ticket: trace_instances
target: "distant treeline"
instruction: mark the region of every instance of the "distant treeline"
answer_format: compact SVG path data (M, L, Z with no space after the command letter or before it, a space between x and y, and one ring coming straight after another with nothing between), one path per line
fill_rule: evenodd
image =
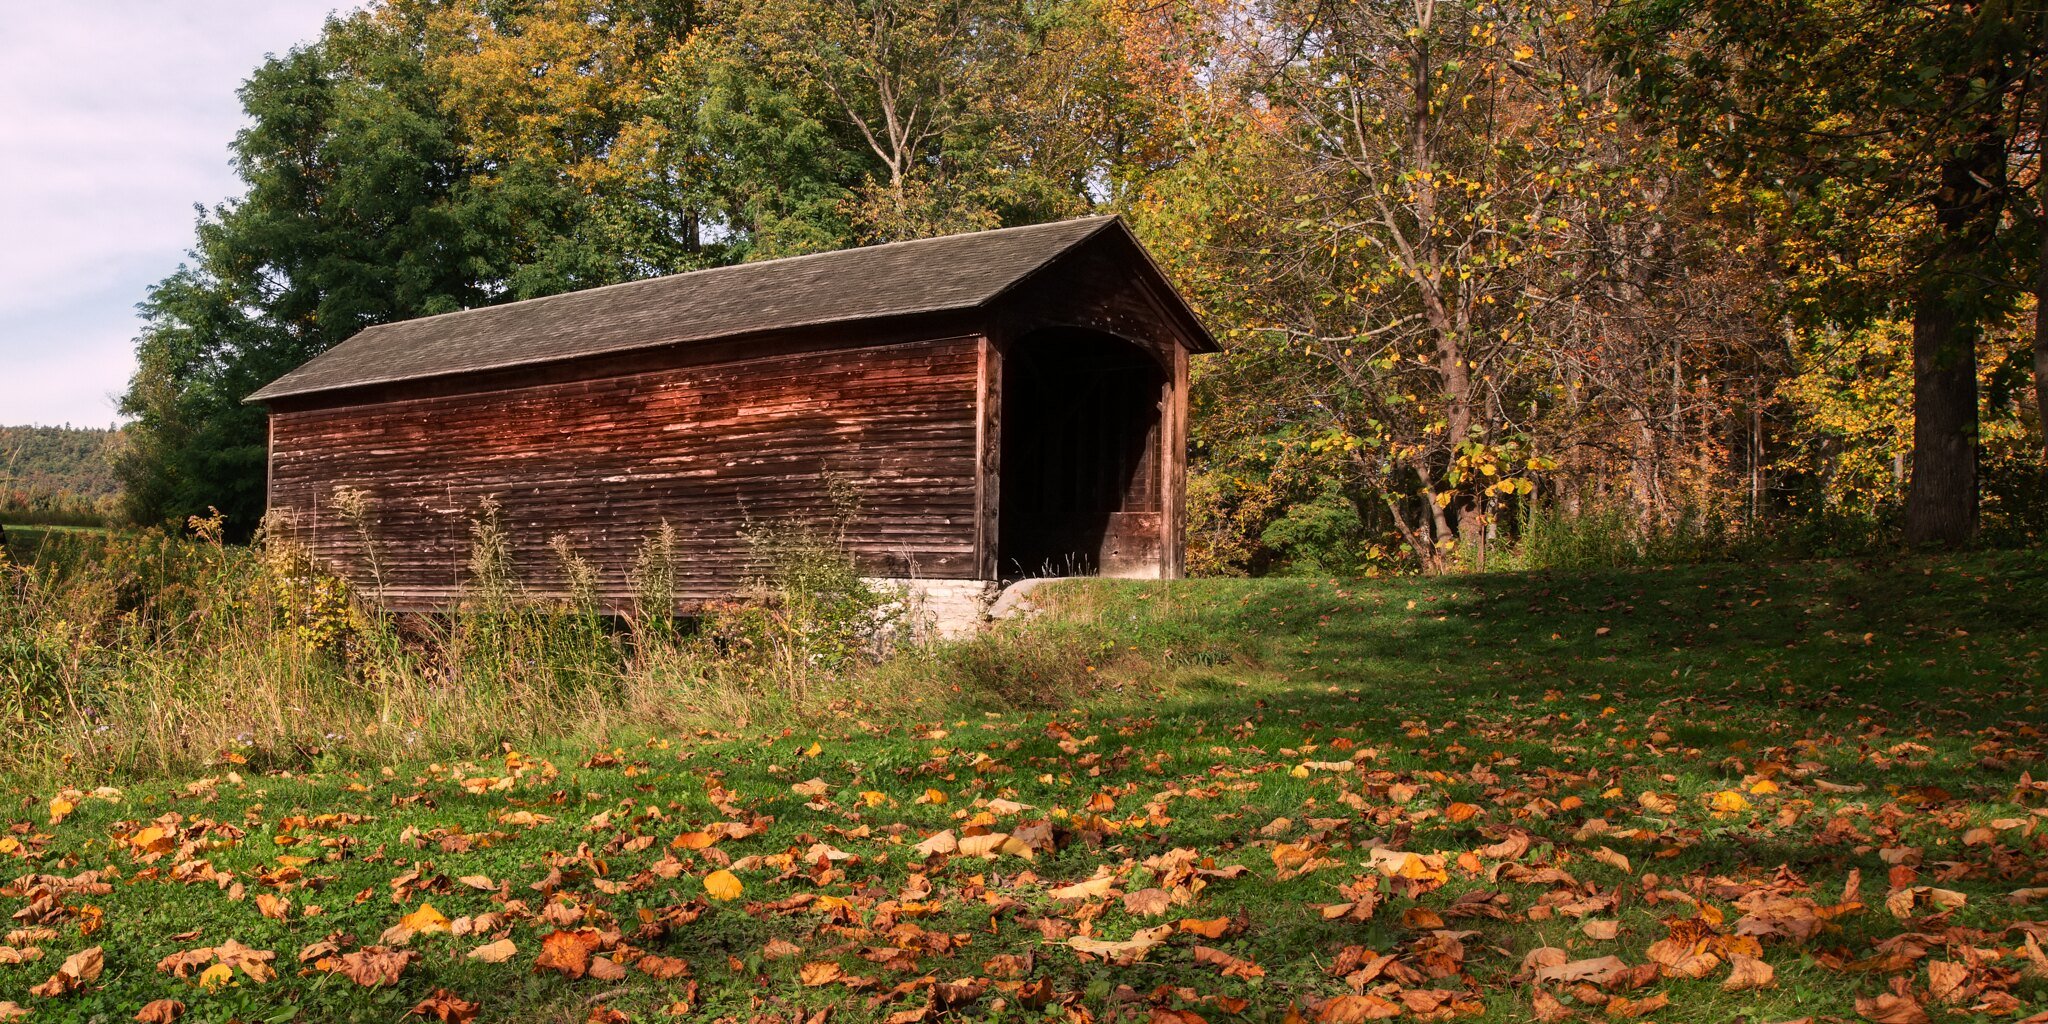
M117 511L120 489L113 460L123 435L118 428L79 428L68 426L0 426L0 521L79 524L102 522Z

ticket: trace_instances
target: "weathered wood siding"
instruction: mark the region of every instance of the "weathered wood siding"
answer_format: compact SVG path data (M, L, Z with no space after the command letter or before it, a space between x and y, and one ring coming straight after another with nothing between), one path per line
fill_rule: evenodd
M834 480L855 502L843 536L865 570L876 575L966 579L980 575L977 433L986 429L978 404L988 370L980 337L956 337L846 350L804 352L498 390L274 413L269 505L289 513L316 554L368 586L366 552L330 506L337 486L369 491L386 601L399 609L443 608L460 597L470 549L470 526L485 498L499 502L521 578L536 593L558 592L562 584L549 539L560 534L599 571L603 595L617 607L631 598L628 577L638 547L666 520L677 530L685 602L727 597L756 567L746 531L832 517Z

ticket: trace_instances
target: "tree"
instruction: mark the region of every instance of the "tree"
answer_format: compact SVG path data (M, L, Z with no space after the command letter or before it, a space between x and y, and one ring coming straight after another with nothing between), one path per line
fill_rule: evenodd
M139 368L121 404L136 425L121 462L130 514L144 523L177 520L218 506L238 533L252 531L264 508L266 433L264 412L241 401L262 385L369 325L634 276L642 246L576 243L594 221L592 196L546 166L520 161L484 163L461 122L449 115L451 84L422 58L438 46L432 32L449 5L396 0L328 23L319 39L262 64L239 92L252 125L234 139L233 154L246 194L201 214L191 261L153 288L142 306L146 324L138 343Z
M1610 19L1612 51L1635 80L1640 101L1716 164L1760 188L1784 190L1797 201L1787 226L1830 253L1836 266L1804 281L1822 315L1858 323L1905 306L1912 324L1914 441L1906 520L1907 540L1952 545L1971 539L1978 523L1977 343L1985 322L2009 312L2018 295L2012 234L1999 228L2013 204L2008 167L2035 45L2035 15L2006 0L1925 3L1890 0L1632 0Z

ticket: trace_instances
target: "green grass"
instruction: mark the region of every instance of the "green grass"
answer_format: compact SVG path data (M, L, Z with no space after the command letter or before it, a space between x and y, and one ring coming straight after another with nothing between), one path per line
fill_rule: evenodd
M9 556L18 563L31 563L52 534L103 534L112 532L110 528L101 526L85 526L5 523Z
M1208 1021L1342 1018L1364 1006L1328 968L1355 946L1397 958L1363 989L1397 1003L1400 989L1454 994L1461 1019L1530 1020L1534 993L1523 959L1539 946L1639 965L1676 924L1731 949L1743 892L1763 890L1834 906L1857 871L1863 907L1825 922L1811 938L1763 937L1771 988L1723 992L1724 964L1702 979L1652 978L1625 998L1668 997L1658 1022L1851 1018L1898 977L1938 1021L2009 1020L2048 1007L2048 978L2028 973L2020 924L2044 915L2007 897L2048 883L2048 792L2020 785L2043 776L2048 557L2029 552L1868 564L1837 562L1383 581L1100 582L1064 590L1060 622L1039 625L1097 686L1081 706L1027 714L972 695L922 709L846 700L816 718L766 731L612 735L528 750L509 789L473 793L461 781L508 778L507 758L271 774L223 763L200 780L155 780L92 797L53 827L48 787L7 794L14 883L0 891L0 912L47 921L40 961L0 968L0 991L43 1020L127 1020L150 999L179 998L190 1020L396 1020L438 987L481 1004L483 1020L582 1020L597 1005L657 1020L686 984L633 969L611 982L536 969L550 897L637 949L688 962L702 1020L877 1020L927 1003L930 983L996 977L980 994L947 989L966 1019L1144 1018L1156 1008L1190 1010ZM310 943L365 946L425 901L451 919L506 912L508 923L484 936L420 935L397 986L369 989L297 961ZM1061 904L1047 890L1111 869L1126 892L1156 883L1142 861L1179 847L1248 871L1209 879L1163 916L1136 916L1118 899ZM1045 820L1055 842L1032 859L918 858L912 846L979 813L1001 830ZM231 940L277 953L278 979L207 991L155 969L165 955ZM1130 965L1084 956L1055 937L1080 926L1107 940L1182 918L1235 920L1223 939L1176 934ZM1893 860L1919 865L1910 881L1965 894L1949 915L1898 920L1884 908ZM1410 894L1369 866L1374 846L1446 856L1447 883ZM27 996L73 951L102 944L106 972L78 993L50 999ZM678 833L771 816L763 833L673 855L673 879L657 872ZM146 863L119 839L155 818L176 827L187 848ZM1961 1004L1932 999L1928 962L1971 960ZM109 888L31 900L38 878L98 870ZM1325 920L1315 907L1347 900L1346 885L1382 893L1370 920ZM1612 897L1616 939L1587 938L1571 902ZM1596 1020L1616 992L1546 984L1571 1012ZM746 889L738 901L704 901L701 877L729 859ZM1194 959L1198 941L1261 965L1263 977L1232 977ZM1330 863L1283 882L1274 857L1282 842ZM1521 876L1481 850L1518 832L1529 835ZM870 984L804 986L799 971L829 961ZM215 884L172 879L173 864L201 857L232 879ZM464 955L502 931L519 952L497 966ZM822 877L802 856L820 842L855 856ZM642 939L641 922L680 905L702 915ZM288 817L361 814L362 822L326 829L284 827ZM264 892L291 900L288 921L264 917L255 898ZM805 894L846 900L837 910L769 905ZM1740 791L1749 807L1716 815L1711 799ZM762 949L779 938L803 953L771 961ZM825 784L820 803L790 790L811 778ZM487 892L456 881L475 874L510 887ZM532 826L499 820L521 810L552 819ZM264 878L303 855L297 879ZM714 784L734 793L728 811L709 798Z

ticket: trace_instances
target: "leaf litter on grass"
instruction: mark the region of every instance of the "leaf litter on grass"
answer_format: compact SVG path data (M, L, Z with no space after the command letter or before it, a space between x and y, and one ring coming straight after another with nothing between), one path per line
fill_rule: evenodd
M1492 673L1439 693L1269 679L1218 701L1132 713L987 714L884 725L859 720L762 735L707 734L577 752L504 750L497 759L312 777L265 776L31 798L5 832L17 871L0 892L12 923L0 955L1 1015L63 1020L113 1008L134 1019L222 1018L296 1006L308 1018L520 1019L564 1006L603 1019L926 1022L951 1015L1196 1022L1248 1019L1342 1024L1376 1019L2040 1021L2048 993L2048 797L2036 667L2026 638L1973 637L1983 681L1892 696L1825 681L1850 663L1910 665L1924 644L1865 644L1802 662L1802 649L1835 641L1809 631L1768 654L1749 643L1710 650L1745 670L1677 678L1660 658L1625 660L1609 673L1519 680L1508 659L1523 637L1495 638ZM1319 625L1370 591L1291 595ZM1381 663L1371 639L1350 652L1361 673ZM1668 629L1698 629L1674 610Z

